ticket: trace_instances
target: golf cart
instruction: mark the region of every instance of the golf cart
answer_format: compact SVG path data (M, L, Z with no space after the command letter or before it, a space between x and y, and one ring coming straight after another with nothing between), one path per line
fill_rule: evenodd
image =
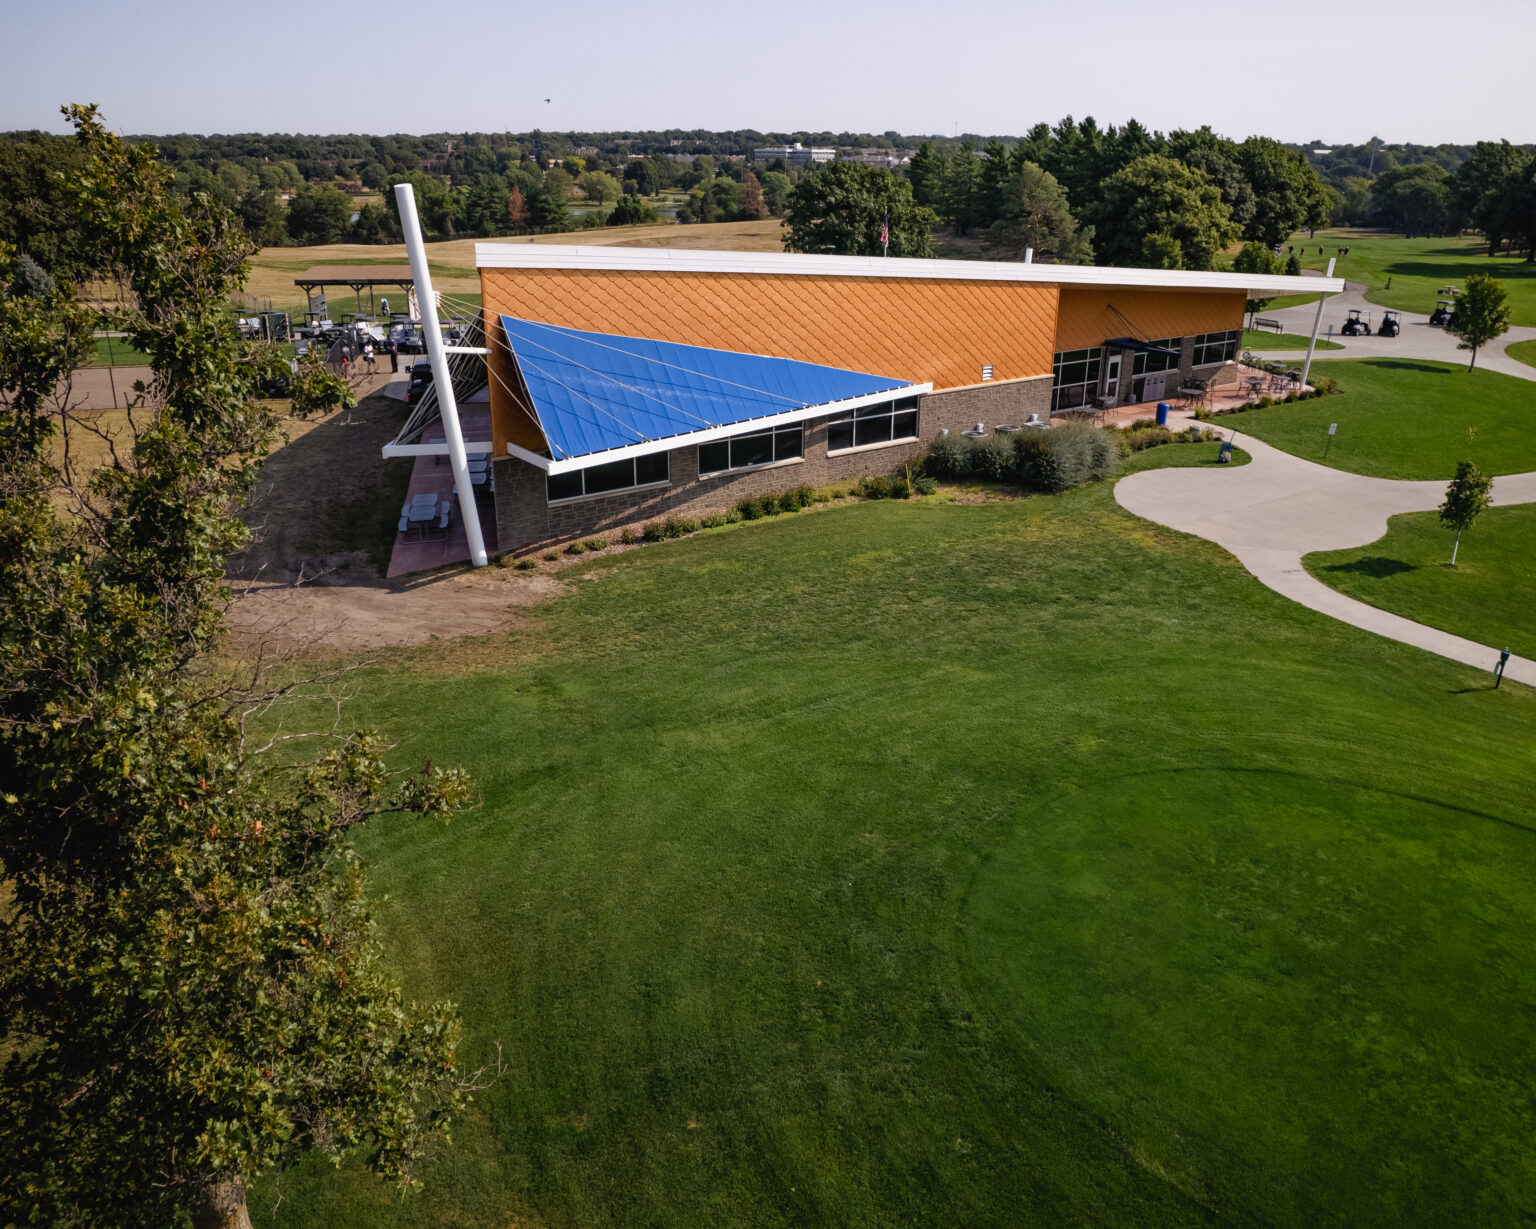
M415 405L420 401L433 382L433 373L429 359L419 359L411 368L407 390L407 405Z
M1451 322L1454 318L1454 301L1442 298L1438 300L1436 309L1429 318L1429 325L1436 327L1443 327Z
M1358 309L1349 309L1347 320L1341 328L1340 333L1344 336L1369 336L1372 331L1369 313Z
M1400 333L1400 327L1399 312L1394 310L1388 310L1383 313L1382 320L1377 330L1377 335L1381 337L1397 337Z

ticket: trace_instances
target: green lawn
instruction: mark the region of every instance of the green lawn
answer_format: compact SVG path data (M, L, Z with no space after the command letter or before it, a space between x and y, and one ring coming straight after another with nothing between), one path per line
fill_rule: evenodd
M1508 356L1528 365L1536 367L1536 339L1509 344L1505 352Z
M1536 386L1512 376L1450 364L1418 360L1375 358L1316 362L1313 372L1337 380L1342 395L1245 412L1221 419L1221 426L1233 427L1301 457L1355 473L1401 479L1449 479L1457 462L1467 458L1492 475L1536 470ZM1338 431L1324 459L1329 423L1338 422Z
M1433 311L1440 287L1452 285L1460 287L1469 273L1486 272L1506 282L1512 306L1512 325L1536 326L1536 263L1527 262L1522 255L1488 257L1486 244L1474 236L1439 239L1425 238L1408 239L1394 235L1358 235L1319 231L1314 239L1300 233L1290 242L1307 247L1304 267L1322 270L1340 247L1349 246L1351 255L1339 257L1335 275L1368 286L1366 297L1371 302L1424 315Z
M1242 348L1257 351L1304 351L1308 348L1310 337L1298 334L1281 333L1277 334L1269 331L1244 330L1242 338ZM1320 337L1315 348L1319 351L1344 349L1342 345Z
M449 825L382 819L362 836L391 956L413 997L455 996L468 1022L467 1064L505 1047L506 1073L476 1103L413 1199L317 1162L253 1192L254 1221L265 1226L1465 1225L1515 1223L1536 1208L1533 840L1536 694L1318 616L1263 588L1217 547L1134 520L1102 484L1052 500L858 503L730 528L578 565L566 593L498 635L391 654L361 673L352 717L399 740L398 760L465 764L484 801ZM1136 464L1210 463L1215 445L1155 448Z
M148 356L136 350L123 338L95 337L93 341L93 347L86 360L86 365L96 367L147 365L149 361Z
M1387 535L1366 547L1308 555L1304 564L1319 579L1361 601L1494 647L1511 647L1521 656L1536 657L1536 505L1519 505L1487 509L1463 536L1455 568L1449 562L1454 535L1440 525L1436 512L1417 513L1393 517Z
M1274 311L1317 302L1322 296L1318 294L1297 294L1277 297L1266 301L1265 312Z

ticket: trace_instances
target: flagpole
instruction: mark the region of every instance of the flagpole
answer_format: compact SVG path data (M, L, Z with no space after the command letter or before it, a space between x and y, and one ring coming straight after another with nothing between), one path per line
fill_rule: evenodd
M889 238L889 210L887 205L884 212L884 218L882 230L882 236L883 256L888 258Z

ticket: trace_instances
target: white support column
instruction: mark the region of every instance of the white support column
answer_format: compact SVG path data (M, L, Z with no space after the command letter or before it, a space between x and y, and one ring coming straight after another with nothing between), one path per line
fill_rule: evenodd
M1310 340L1302 377L1303 386L1308 385L1308 379L1318 338L1324 306L1330 296L1325 293L1320 297ZM1330 258L1325 275L1326 278L1332 278L1337 258Z
M437 313L412 185L402 182L394 188L421 316L421 321L454 479L458 490L459 512L464 522L472 563L479 568L488 564L474 492L467 466L467 456Z

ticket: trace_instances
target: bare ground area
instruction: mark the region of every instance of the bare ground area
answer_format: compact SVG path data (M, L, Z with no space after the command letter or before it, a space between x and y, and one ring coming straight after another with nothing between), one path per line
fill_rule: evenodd
M382 460L381 448L393 438L407 411L405 404L381 393L387 374L369 378L377 391L361 397L356 407L309 421L290 419L286 424L290 440L267 459L244 516L255 537L248 550L230 560L231 577L284 583L322 572L340 572L349 579L381 578L386 568L411 467L410 460Z
M339 581L329 576L302 585L255 582L238 588L229 618L238 644L247 649L259 646L266 656L309 652L347 654L388 646L410 646L492 631L507 625L520 609L530 607L563 590L563 582L548 573L525 574L497 568L465 570L402 581Z

